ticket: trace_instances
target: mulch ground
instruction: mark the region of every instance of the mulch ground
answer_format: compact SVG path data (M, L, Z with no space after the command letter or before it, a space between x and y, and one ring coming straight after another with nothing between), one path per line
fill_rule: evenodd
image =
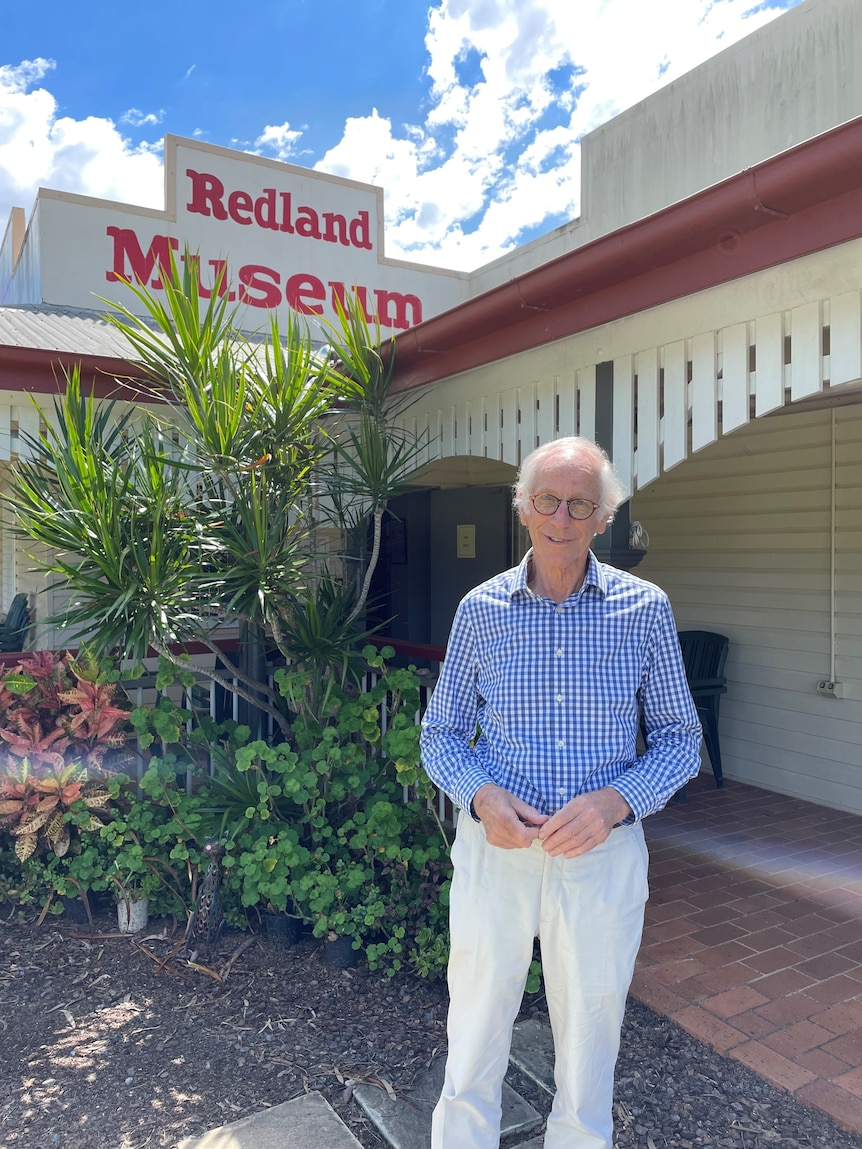
M320 944L310 938L287 950L262 938L232 932L223 936L217 957L198 970L177 958L165 961L177 941L161 923L134 941L116 934L116 922L99 916L94 937L58 918L37 926L33 916L6 908L0 910L0 1141L1 1149L159 1149L313 1089L322 1091L366 1149L386 1147L351 1096L355 1082L369 1081L408 1098L411 1084L445 1049L446 986L408 976L388 977L365 969L339 970L323 964ZM862 1149L862 1139L772 1087L737 1062L722 1057L639 1003L630 1001L617 1077L616 1124L618 1149L767 1149L815 1146L824 1149ZM545 1114L548 1100L522 1080L515 1082ZM524 1014L544 1011L540 994L525 1003Z

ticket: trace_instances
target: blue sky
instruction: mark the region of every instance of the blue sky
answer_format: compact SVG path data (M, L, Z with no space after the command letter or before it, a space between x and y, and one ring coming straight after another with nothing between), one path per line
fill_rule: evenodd
M431 6L412 0L253 0L244 4L151 1L145 5L0 0L0 222L14 204L30 210L38 185L158 207L163 206L162 141L166 132L267 155L385 187L388 255L469 270L579 214L579 137L780 14L800 0L534 0L440 0Z

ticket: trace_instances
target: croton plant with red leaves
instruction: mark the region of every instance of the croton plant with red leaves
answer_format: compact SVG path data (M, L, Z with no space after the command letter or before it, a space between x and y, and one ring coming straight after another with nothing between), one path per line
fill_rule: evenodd
M97 830L104 824L98 814L108 812L110 797L104 783L106 754L124 746L130 732L129 705L121 689L91 668L81 664L68 652L37 651L27 655L0 679L0 829L15 837L15 854L23 861L41 846L61 857L67 853L71 839L72 819L66 815L78 811L75 823L80 830Z

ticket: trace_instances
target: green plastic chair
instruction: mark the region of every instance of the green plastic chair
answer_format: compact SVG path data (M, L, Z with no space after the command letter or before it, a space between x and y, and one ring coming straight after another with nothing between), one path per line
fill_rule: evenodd
M18 652L23 650L31 622L28 597L25 593L18 593L13 599L6 617L0 624L0 652Z
M703 728L703 740L709 756L717 788L724 786L718 728L720 696L727 691L724 669L729 649L729 639L725 636L714 632L698 630L685 630L678 633L687 679Z

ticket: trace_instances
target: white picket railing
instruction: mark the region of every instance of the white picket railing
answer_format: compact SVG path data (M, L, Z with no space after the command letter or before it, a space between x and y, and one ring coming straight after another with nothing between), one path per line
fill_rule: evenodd
M155 707L160 696L164 696L193 713L208 715L215 723L231 718L237 722L239 711L239 697L235 694L228 695L230 713L225 713L224 702L219 706L219 689L214 681L202 672L196 671L193 662L187 669L196 676L194 684L188 687L177 685L157 690L155 674L148 674L142 678L124 681L123 687L135 708L144 706ZM150 753L138 744L135 748L135 759L130 772L139 782L146 768ZM435 679L434 675L428 675L428 681L420 682L420 704L414 716L418 725L427 704ZM363 691L371 690L379 680L379 671L368 670L361 681ZM386 732L388 717L387 705L380 703L381 734ZM275 736L274 721L267 716L264 737L269 740ZM445 796L441 795L439 813L443 816ZM191 788L192 775L190 770L186 778L186 787ZM187 724L189 732L193 728L194 720L190 719ZM208 771L213 774L214 766L210 758ZM269 685L273 686L274 678L270 674ZM238 680L231 678L231 683L235 686Z

